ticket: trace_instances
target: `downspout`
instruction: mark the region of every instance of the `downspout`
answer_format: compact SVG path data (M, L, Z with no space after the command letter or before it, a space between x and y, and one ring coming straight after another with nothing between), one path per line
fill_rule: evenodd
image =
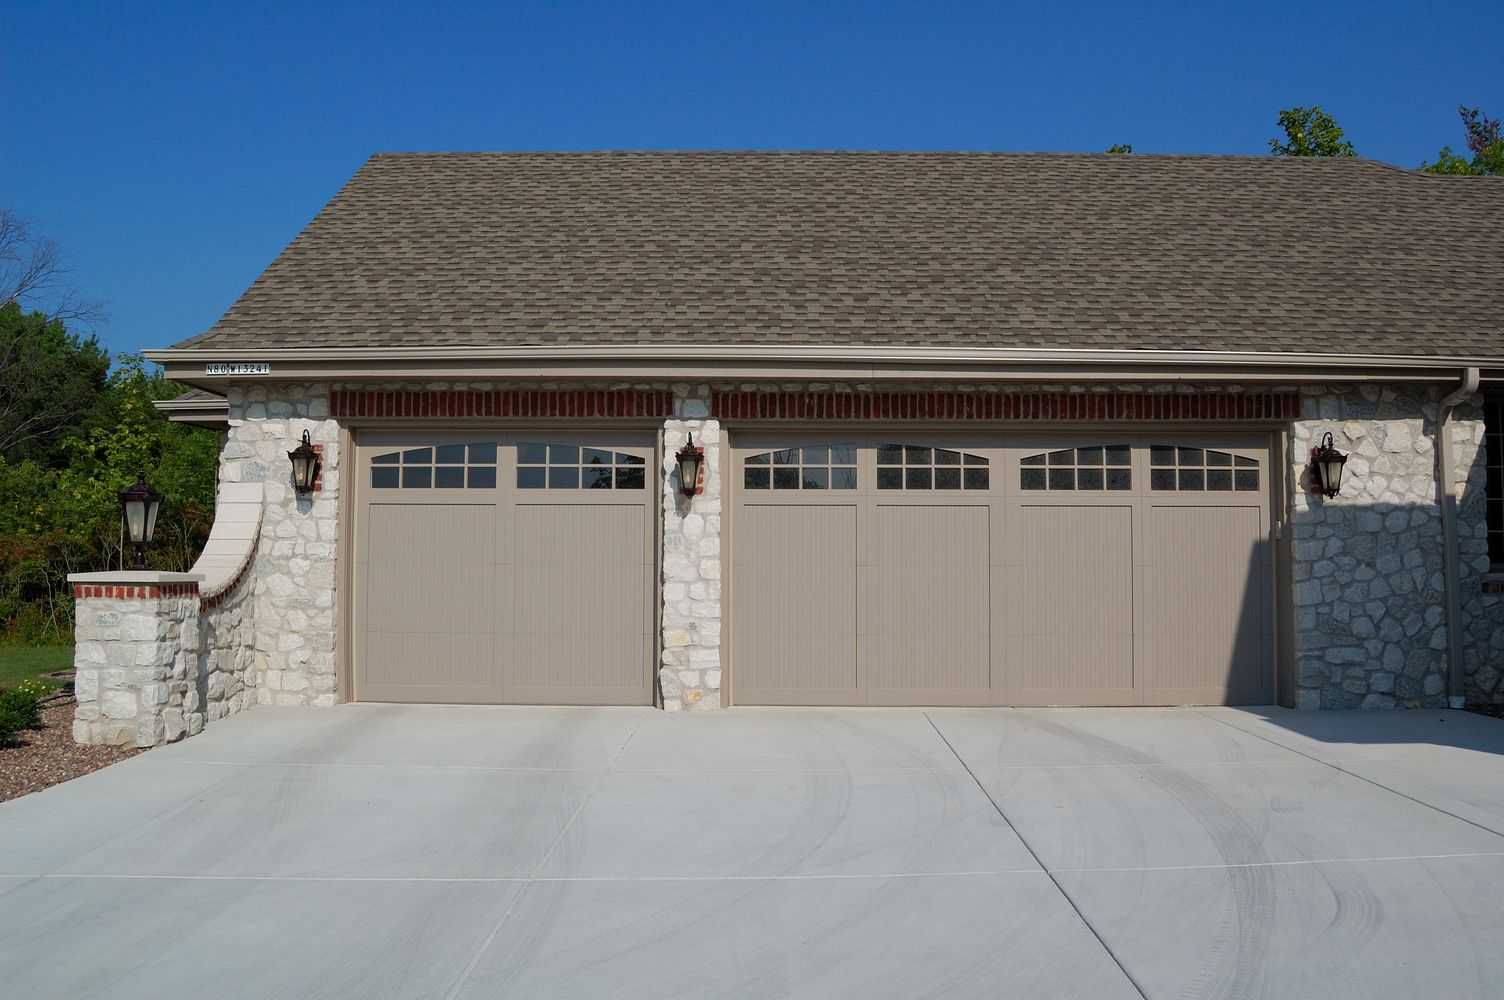
M1457 493L1455 483L1455 463L1452 444L1452 417L1456 407L1476 393L1480 382L1480 369L1476 367L1464 368L1460 385L1440 400L1436 433L1439 480L1439 509L1443 539L1443 574L1444 578L1447 636L1448 704L1451 709L1463 709L1465 702L1462 659L1460 595L1460 560L1457 525Z

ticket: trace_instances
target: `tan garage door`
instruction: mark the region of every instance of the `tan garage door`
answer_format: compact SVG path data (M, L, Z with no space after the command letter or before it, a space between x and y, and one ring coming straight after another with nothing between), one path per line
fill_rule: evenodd
M514 434L451 432L424 435L367 433L358 438L353 655L355 699L368 701L499 703L646 704L651 702L654 445L650 436L536 432Z
M1273 696L1267 437L1028 436L802 435L741 433L735 441L729 625L733 700L744 704L1087 705L1269 702Z

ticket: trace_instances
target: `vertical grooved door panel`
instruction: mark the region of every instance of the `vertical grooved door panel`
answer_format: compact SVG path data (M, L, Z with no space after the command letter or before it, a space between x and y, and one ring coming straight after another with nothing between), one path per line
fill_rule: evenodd
M448 692L460 699L489 694L496 684L495 667L494 577L491 563L497 520L494 505L438 503L421 505L372 503L368 508L365 645L360 686L370 697L394 700L425 700Z
M857 512L855 506L746 504L738 512L738 545L735 558L736 585L733 594L740 692L750 704L854 704L859 691L856 663L856 598Z
M1260 703L1271 698L1263 650L1271 633L1259 583L1266 575L1263 513L1259 506L1182 506L1157 504L1150 507L1146 517L1144 566L1145 586L1144 646L1149 700L1156 702Z
M990 508L986 506L894 504L879 501L869 513L867 542L860 557L861 595L858 653L869 689L868 702L876 704L985 704L989 700L991 623L988 549Z
M649 597L643 544L645 507L614 504L521 504L514 507L517 581L511 679L514 700L545 703L561 700L568 691L576 701L611 701L640 687Z
M1133 506L1029 504L1010 507L1004 559L1006 612L1005 653L1010 682L1010 699L1016 704L1135 704Z

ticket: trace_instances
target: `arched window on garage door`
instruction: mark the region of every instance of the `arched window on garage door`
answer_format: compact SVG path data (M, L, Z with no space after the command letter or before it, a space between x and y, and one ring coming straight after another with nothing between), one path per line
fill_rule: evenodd
M743 486L749 490L851 490L857 488L856 444L836 443L775 450L748 455L743 462Z
M1259 463L1256 459L1217 450L1171 445L1152 445L1150 451L1150 488L1157 491L1201 492L1252 492L1260 489Z
M414 448L374 455L371 459L371 488L376 489L495 489L498 443L491 441L462 444L447 444Z
M1027 491L1100 491L1105 490L1124 491L1132 489L1131 450L1128 445L1093 445L1038 453L1020 458L1020 489Z
M960 451L929 446L881 443L876 446L877 477L876 485L879 490L986 490L990 487L989 460L985 457Z
M522 490L631 489L644 489L646 485L645 459L640 456L570 443L521 442L517 444L517 487Z

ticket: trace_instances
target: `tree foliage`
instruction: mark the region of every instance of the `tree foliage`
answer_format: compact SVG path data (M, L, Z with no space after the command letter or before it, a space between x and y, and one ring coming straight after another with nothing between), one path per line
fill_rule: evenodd
M55 445L59 435L86 415L104 390L111 359L93 337L84 339L69 333L62 322L37 313L25 314L14 300L0 307L0 453L13 459L45 454Z
M40 363L69 377L67 419L0 450L0 636L27 641L54 641L70 634L72 608L66 581L67 573L119 567L123 552L118 495L142 470L165 497L147 562L154 569L187 570L202 547L212 520L218 440L213 432L170 423L151 403L178 395L183 390L138 356L122 355L107 376L108 358L94 341L70 336L59 322L32 312L5 329L14 330L20 354L45 358ZM54 412L49 397L58 394L58 379L15 380L11 407L16 413Z
M1269 140L1271 154L1278 156L1334 157L1355 157L1356 153L1352 144L1344 139L1344 132L1332 116L1317 105L1309 108L1301 107L1279 111L1278 125L1286 135L1283 142L1277 138Z
M1134 148L1132 144L1114 144L1105 151L1107 154L1130 154L1134 152Z
M1479 109L1459 105L1458 111L1464 127L1467 149L1472 154L1471 159L1453 151L1449 145L1442 148L1435 161L1422 164L1419 169L1426 173L1474 176L1504 176L1504 137L1499 119L1490 119Z

